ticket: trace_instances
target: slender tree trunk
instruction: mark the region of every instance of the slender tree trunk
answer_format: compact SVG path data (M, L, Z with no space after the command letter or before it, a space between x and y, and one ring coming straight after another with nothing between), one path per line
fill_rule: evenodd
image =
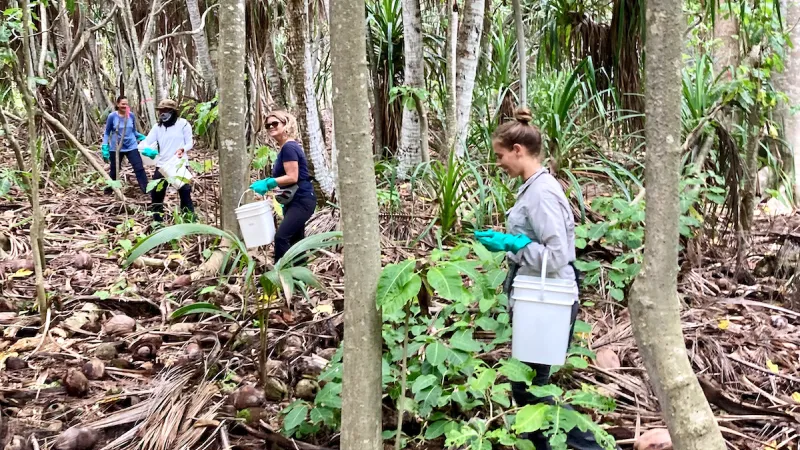
M39 184L41 180L40 167L40 147L37 142L34 103L34 77L32 57L30 51L31 21L30 9L28 0L21 0L21 7L23 14L22 39L23 43L23 68L24 85L20 86L27 114L28 136L28 149L31 153L31 196L33 220L30 230L30 237L33 254L38 309L42 320L42 326L45 327L45 320L49 306L44 286L43 272L46 262L43 245L43 236L44 218L41 210L39 188Z
M485 0L465 0L465 9L462 23L459 28L457 49L456 111L456 155L462 158L466 153L466 141L470 116L472 108L473 91L477 69Z
M789 99L789 105L800 105L800 28L796 25L800 20L800 0L785 0L788 4L785 11L786 22L791 29L790 38L795 47L787 49L788 57L785 69L785 91ZM800 205L800 112L793 113L786 108L786 114L785 129L786 139L793 154L794 178L794 197L796 205Z
M39 59L36 72L40 78L45 78L45 63L47 58L49 42L49 32L50 34L47 10L47 3L41 2L39 10L40 27L41 37L41 50L39 54Z
M156 45L153 55L152 65L153 69L153 75L155 79L155 84L156 94L155 103L157 104L162 100L168 97L167 86L167 82L165 78L163 66L163 56L160 43Z
M677 293L679 220L679 186L681 159L681 125L680 118L681 84L680 76L682 28L686 27L680 0L647 1L646 73L647 81L645 92L646 114L645 134L648 147L646 154L646 242L643 267L633 286L629 306L635 336L652 385L657 395L675 450L724 450L726 446L711 409L705 398L689 361L682 333Z
M212 65L205 30L201 33L193 34L192 37L195 44L197 55L197 59L205 84L204 101L213 97L217 90L217 85L213 66ZM193 30L198 30L203 26L197 0L185 0Z
M519 80L519 98L518 102L521 107L527 107L527 54L526 35L523 22L522 8L519 0L512 0L513 11L514 15L517 44L517 50L519 62L519 69L520 73Z
M226 63L220 65L219 104L219 139L220 145L221 209L222 229L239 234L238 223L235 216L235 209L249 179L248 159L245 135L246 118L245 113L245 35L246 29L245 0L228 0L221 5L220 16L220 27L226 31L220 37L220 50L222 59Z
M728 2L720 1L717 13L713 31L715 39L720 41L718 46L714 52L714 63L715 75L726 72L722 79L725 80L731 80L732 76L731 68L735 69L739 61L739 46L737 37L739 32L739 27L738 22L733 12L728 9Z
M275 52L273 43L272 28L270 24L270 31L265 39L265 57L263 62L268 81L268 88L273 101L277 104L279 108L286 108L288 105L284 94L285 86L279 71L275 56ZM272 22L272 17L269 21Z
M456 64L457 58L459 13L457 0L452 0L452 5L449 9L450 13L450 18L446 34L446 41L445 45L446 53L446 87L445 110L445 142L447 152L455 151L455 142L457 133L456 104L457 80L457 69ZM446 161L447 155L439 155Z
M382 157L385 144L383 134L384 109L382 103L379 104L379 100L376 91L379 85L377 66L375 60L374 47L371 32L367 26L366 39L366 49L368 60L370 76L369 93L370 106L372 114L373 142L373 152L376 157Z
M416 89L421 89L425 88L422 31L422 22L420 4L420 0L402 0L402 9L404 50L404 85ZM399 148L399 164L398 173L404 175L423 160L420 148L420 118L415 104L412 108L404 102Z
M154 105L152 99L149 82L143 66L143 55L141 51L134 21L131 10L130 3L122 0L117 0L119 6L122 12L123 20L127 29L131 43L132 56L134 68L138 81L141 95L140 104L144 103L147 116L150 124L157 123Z
M381 353L382 349L381 326L381 314L376 305L376 288L381 269L377 198L369 123L367 70L363 22L365 3L358 0L331 0L331 51L334 97L335 138L338 143L340 153L338 158L342 228L344 236L345 302L341 445L342 450L379 450L383 448L381 436Z

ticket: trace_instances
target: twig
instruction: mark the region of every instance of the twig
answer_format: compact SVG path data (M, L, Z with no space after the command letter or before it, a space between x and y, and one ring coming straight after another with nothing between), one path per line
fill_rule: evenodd
M158 37L150 40L148 44L153 44L169 38L188 35L195 35L200 33L204 31L206 20L207 15L214 7L219 6L219 3L215 3L207 8L202 15L200 21L202 25L197 29L190 31L175 32Z
M791 376L773 372L771 370L757 366L758 365L742 360L735 356L728 354L724 355L730 359L734 361L756 370L760 371L767 374L776 376L793 382L800 383L800 379Z
M47 340L51 321L52 308L48 308L46 314L46 318L43 331L41 340L35 349L31 353L26 356L26 360L30 359L33 356L39 351L46 340Z

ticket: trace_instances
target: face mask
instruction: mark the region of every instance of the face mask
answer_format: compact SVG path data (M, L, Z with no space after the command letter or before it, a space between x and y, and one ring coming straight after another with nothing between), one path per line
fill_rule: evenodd
M164 112L159 114L159 118L160 122L164 123L169 121L172 117L173 116L173 112Z
M118 107L118 112L122 115L127 115L129 108L128 106L120 106L122 107Z

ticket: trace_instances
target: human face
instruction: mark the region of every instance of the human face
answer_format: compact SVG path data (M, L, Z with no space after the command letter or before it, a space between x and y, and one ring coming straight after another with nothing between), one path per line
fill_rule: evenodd
M285 138L285 124L275 116L268 116L266 123L269 135L273 138L279 141L279 142Z
M129 110L129 103L127 99L121 99L117 104L117 108L119 113L126 116Z
M518 177L524 175L526 166L530 163L531 156L527 154L527 150L518 144L515 144L510 148L502 146L497 140L493 140L492 144L496 159L497 164L511 177Z

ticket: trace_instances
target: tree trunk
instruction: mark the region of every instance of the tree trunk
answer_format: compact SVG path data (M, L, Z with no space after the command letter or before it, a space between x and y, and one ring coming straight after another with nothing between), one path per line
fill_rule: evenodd
M367 54L370 74L369 95L370 105L372 114L373 142L373 152L376 157L382 157L385 144L383 133L384 110L383 105L379 100L379 97L376 92L380 84L378 78L378 71L375 60L374 48L371 31L367 28L366 37Z
M446 41L445 45L446 53L446 86L445 111L445 136L444 140L447 152L455 151L455 143L457 131L456 114L457 70L456 66L457 54L458 23L459 15L458 4L456 0L452 0L452 6L448 7L450 12L450 18L446 34ZM439 155L441 159L446 160L448 155Z
M191 35L194 41L197 54L197 59L205 84L204 100L209 100L217 93L217 85L214 71L211 60L205 31ZM197 30L203 27L197 0L185 0L193 30Z
M425 88L422 32L422 23L420 5L420 0L402 0L403 35L404 45L404 85L417 89ZM413 107L404 102L400 140L398 173L404 175L423 160L420 150L420 118L415 104Z
M270 31L265 39L265 52L264 65L269 85L268 88L273 101L277 104L279 108L287 108L288 105L284 93L285 86L277 65L271 30L272 26L270 24Z
M377 198L371 142L367 96L367 74L364 29L365 3L358 0L331 0L331 52L334 98L335 137L340 151L338 160L342 227L344 237L345 299L341 450L379 450L383 448L381 436L381 355L382 349L381 314L376 305L376 288L381 269Z
M21 7L23 14L22 34L23 48L23 68L20 72L24 78L21 88L27 114L28 136L28 149L31 153L31 197L33 221L30 230L30 238L33 255L38 310L42 319L42 326L45 327L45 320L49 306L44 286L43 272L46 262L43 244L43 235L44 219L39 200L39 184L41 179L40 168L40 147L37 142L34 103L34 76L32 58L30 51L31 21L30 9L28 0L21 0Z
M456 156L463 157L466 153L466 141L470 116L472 108L472 99L478 62L479 50L485 2L481 0L466 0L463 21L459 27L457 47L456 102Z
M221 220L222 228L229 232L239 234L238 223L235 216L235 209L249 179L249 159L246 147L245 131L246 125L245 106L245 35L246 29L245 0L228 0L221 5L220 16L220 27L226 31L220 35L220 47L221 57L226 63L219 66L220 73L219 96L219 143L221 190Z
M679 221L679 186L681 159L681 123L680 119L681 85L680 75L682 30L685 26L681 0L647 1L646 73L645 106L647 115L645 134L648 147L646 154L646 243L642 271L633 284L629 307L635 337L652 385L657 395L675 450L725 450L726 446L711 409L705 398L689 361L682 333L677 292Z
M168 97L167 85L170 84L165 80L163 65L163 56L160 44L157 44L153 56L152 64L153 70L153 75L155 79L155 84L156 94L155 103L157 104L162 100Z
M524 28L521 4L519 0L512 0L513 11L514 15L517 44L517 50L519 62L519 69L520 73L519 80L520 85L519 90L519 98L518 102L521 107L527 107L527 47L525 38L526 34Z
M310 44L307 39L308 33L308 27L307 0L290 0L287 9L287 20L289 24L287 36L287 57L290 62L292 77L292 84L296 99L297 118L304 149L309 155L309 168L316 181L315 186L320 202L332 194L335 184L333 177L324 159L324 142L318 116L314 86L313 74L310 69L311 64L310 55Z
M717 10L713 31L715 39L721 41L714 53L714 67L715 75L725 72L728 72L721 80L731 81L732 77L731 66L734 70L738 64L739 58L739 48L737 36L739 32L739 27L738 22L733 12L728 9L728 2L721 1Z
M787 49L788 56L785 68L785 91L789 99L789 105L800 105L800 28L796 25L800 19L800 0L787 0L786 17L786 22L791 29L790 38L795 47ZM796 205L800 205L800 112L792 113L789 108L785 108L786 112L785 128L786 140L793 153L794 177L794 199Z
M143 55L140 48L134 20L132 15L130 2L118 0L117 3L122 12L123 20L127 28L131 45L132 56L134 68L138 79L141 96L140 101L140 106L144 103L147 116L151 125L157 123L156 116L148 79L143 66Z

